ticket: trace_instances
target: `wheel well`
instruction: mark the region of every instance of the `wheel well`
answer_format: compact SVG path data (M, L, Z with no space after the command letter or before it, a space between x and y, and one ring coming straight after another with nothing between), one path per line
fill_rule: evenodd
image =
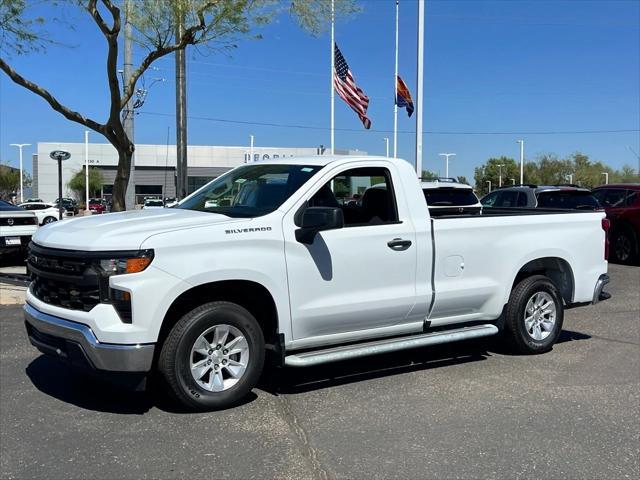
M240 280L207 283L193 288L183 293L174 301L164 317L158 340L158 345L162 345L175 323L186 313L199 306L212 301L228 301L239 305L245 308L256 318L262 329L266 344L273 344L277 341L278 319L275 303L269 291L263 286L255 282Z
M546 257L530 261L521 268L516 277L512 286L512 291L519 282L528 277L535 275L543 275L551 279L558 289L566 305L572 304L574 292L574 280L572 270L568 262L563 259L556 257Z

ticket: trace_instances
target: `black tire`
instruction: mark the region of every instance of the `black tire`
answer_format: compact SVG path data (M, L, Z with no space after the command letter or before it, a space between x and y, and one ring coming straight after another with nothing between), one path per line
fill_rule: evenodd
M550 351L559 336L562 329L564 310L562 298L554 283L548 277L541 275L536 275L524 279L515 286L511 293L505 313L505 337L510 344L518 353L527 354L537 354ZM555 307L555 320L552 328L548 332L543 330L543 334L548 333L543 339L535 339L529 331L525 323L525 312L528 302L541 292L541 297L547 297L551 299Z
M52 216L49 216L45 217L42 223L44 225L57 221L57 218L56 218Z
M619 263L626 264L633 264L637 257L638 251L637 239L633 231L629 228L624 227L614 231L612 238L610 247L613 260Z
M173 327L163 344L158 361L158 370L170 392L180 403L189 409L201 411L222 409L235 405L245 397L257 383L263 369L265 353L265 345L262 331L256 319L244 308L234 303L218 301L202 305L184 315ZM203 388L191 375L192 348L199 336L216 325L229 325L239 330L248 343L249 357L245 371L236 383L228 389L215 392Z

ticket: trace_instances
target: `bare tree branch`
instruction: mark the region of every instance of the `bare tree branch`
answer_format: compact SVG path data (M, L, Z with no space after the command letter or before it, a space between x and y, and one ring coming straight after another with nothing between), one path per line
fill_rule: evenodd
M64 116L69 120L79 123L101 134L105 134L106 126L97 122L78 113L61 104L50 92L36 84L26 79L19 74L6 63L4 59L0 58L0 69L6 73L15 83L29 90L47 101L52 108Z
M112 27L108 26L100 14L97 7L97 0L90 0L87 5L87 9L89 13L93 18L107 40L108 48L106 70L109 87L111 103L108 124L115 132L113 133L125 134L119 119L121 100L120 83L118 77L118 38L121 28L121 21L120 10L108 0L100 0L103 5L110 11L113 21Z
M113 34L112 30L105 22L97 8L97 0L90 0L86 7L88 11L100 29L102 33L106 36Z
M162 57L181 49L184 49L187 45L196 43L196 33L207 29L206 20L204 16L204 12L218 4L221 0L214 0L206 3L201 6L196 13L199 23L186 29L180 39L176 39L176 43L169 46L165 46L159 45L156 49L151 51L143 60L140 65L131 76L128 83L125 87L119 108L123 108L133 95L135 90L135 85L140 77L149 67L153 62Z

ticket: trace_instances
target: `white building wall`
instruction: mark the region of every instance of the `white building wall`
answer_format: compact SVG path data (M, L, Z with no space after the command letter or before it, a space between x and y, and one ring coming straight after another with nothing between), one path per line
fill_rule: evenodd
M85 162L85 143L65 143L39 142L37 148L37 166L34 166L34 176L37 175L37 195L45 201L54 201L57 197L57 161L50 159L49 154L54 150L64 150L71 153L70 159L63 162L62 176L63 196L72 196L67 184L75 173L83 169ZM194 167L218 167L231 168L249 161L249 146L196 146L187 147L188 166L192 172ZM176 167L176 145L143 145L137 144L135 154L135 165L141 167ZM97 167L104 166L117 166L118 158L116 149L110 144L89 143L89 165ZM317 155L317 148L263 147L254 147L254 160L280 157Z

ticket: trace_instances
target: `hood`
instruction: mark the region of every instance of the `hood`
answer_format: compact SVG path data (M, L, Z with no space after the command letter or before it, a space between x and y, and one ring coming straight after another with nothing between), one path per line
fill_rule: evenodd
M52 223L40 228L33 237L33 241L39 245L52 248L92 251L111 250L135 250L139 249L144 240L153 235L170 231L216 224L236 222L241 220L218 214L180 209L151 209L149 210L138 210L107 214L95 215L64 220Z

